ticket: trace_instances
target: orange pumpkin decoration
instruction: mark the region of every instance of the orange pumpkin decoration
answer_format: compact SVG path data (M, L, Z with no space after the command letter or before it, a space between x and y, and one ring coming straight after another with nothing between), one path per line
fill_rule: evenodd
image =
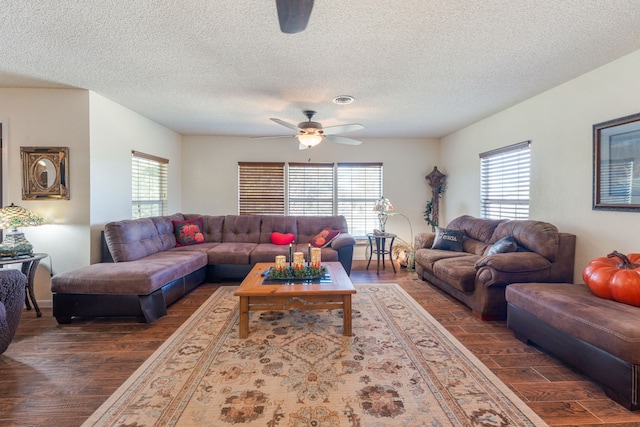
M623 303L640 307L640 253L625 255L616 251L614 251L605 257L597 258L590 262L583 272L583 279L592 292L599 297L616 301Z
M185 225L183 228L184 233L189 236L193 236L196 233L200 232L200 228L198 225L194 224L188 224L190 225Z

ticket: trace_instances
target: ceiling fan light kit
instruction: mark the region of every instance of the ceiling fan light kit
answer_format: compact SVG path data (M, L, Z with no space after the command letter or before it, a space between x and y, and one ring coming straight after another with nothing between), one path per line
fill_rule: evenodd
M315 133L316 134L300 134L296 135L297 138L301 146L304 146L304 149L307 149L317 145L322 141L323 135Z

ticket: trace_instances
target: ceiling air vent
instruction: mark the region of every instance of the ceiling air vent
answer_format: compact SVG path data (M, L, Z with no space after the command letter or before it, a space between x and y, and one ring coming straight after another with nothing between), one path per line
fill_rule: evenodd
M341 105L345 105L350 104L354 102L354 98L352 96L346 95L341 95L334 98L333 97L333 102L336 104Z

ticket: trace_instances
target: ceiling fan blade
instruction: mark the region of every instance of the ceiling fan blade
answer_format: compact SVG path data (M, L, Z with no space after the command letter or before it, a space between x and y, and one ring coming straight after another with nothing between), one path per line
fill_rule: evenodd
M289 123L280 119L274 118L270 118L272 121L290 129L297 131L299 130L299 127L297 125Z
M277 135L275 136L259 136L251 137L251 139L267 139L286 138L291 138L296 136L294 135Z
M352 145L359 145L363 142L362 141L356 140L353 139L340 136L333 135L329 135L324 137L325 142L326 141L343 144Z
M347 124L343 125L331 126L323 128L324 134L327 135L331 135L341 133L356 131L364 128L364 126L356 123L357 124Z
M307 26L313 6L314 0L276 0L276 3L280 28L283 33L292 34L303 31Z

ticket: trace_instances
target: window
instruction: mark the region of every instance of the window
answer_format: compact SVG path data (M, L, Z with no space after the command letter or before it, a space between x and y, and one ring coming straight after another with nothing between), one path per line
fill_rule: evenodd
M374 229L379 228L378 215L373 209L376 202L382 195L382 164L338 163L338 215L344 215L347 219L350 233L354 236L363 237Z
M261 163L239 162L239 214L311 215L342 215L346 217L350 233L356 237L365 237L366 233L377 227L377 216L373 209L376 201L382 194L382 163L288 163Z
M288 196L289 204L288 209L289 215L334 215L334 177L333 164L290 163L288 170Z
M132 218L135 219L145 217L158 216L167 214L167 180L168 160L132 150Z
M530 161L530 140L517 144L480 154L481 166L481 214L482 218L501 219L529 219Z
M279 215L284 215L285 211L285 175L284 163L255 163L239 162L239 204L238 211L240 215L258 214Z

